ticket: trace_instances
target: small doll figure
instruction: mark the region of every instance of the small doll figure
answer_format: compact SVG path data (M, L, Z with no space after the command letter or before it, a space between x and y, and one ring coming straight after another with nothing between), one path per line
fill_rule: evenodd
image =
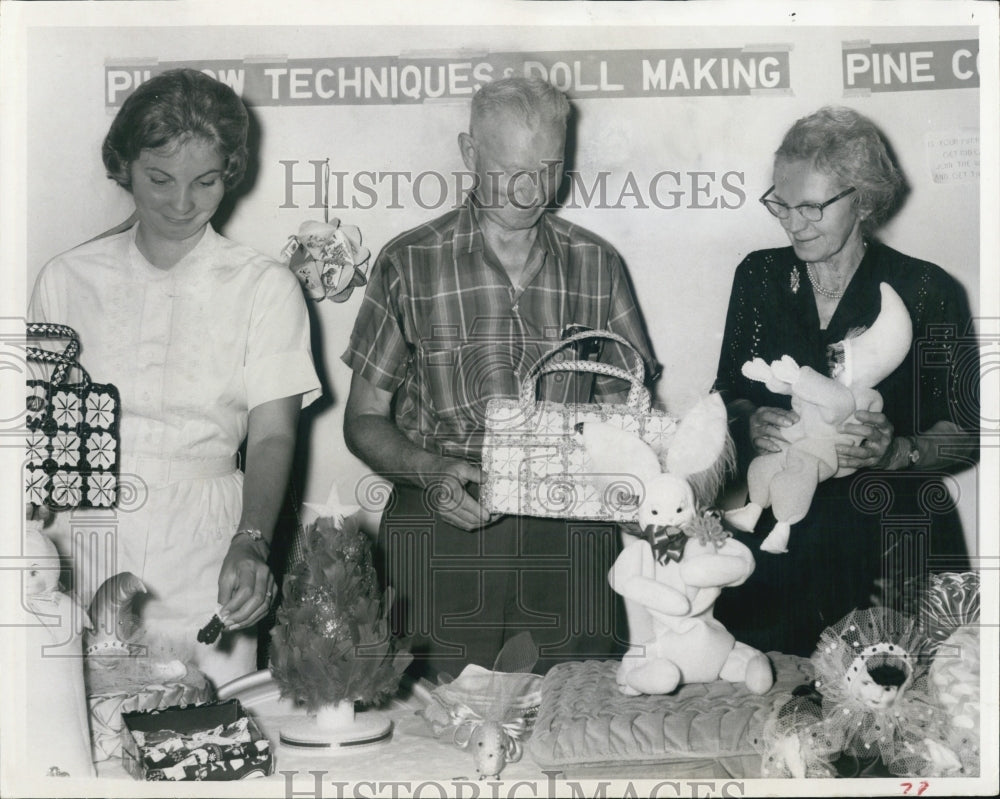
M94 777L82 663L81 625L89 622L75 597L62 592L59 583L59 555L54 544L42 531L41 520L26 521L23 546L26 563L24 568L22 602L25 633L25 689L34 721L25 728L26 773L78 777Z
M928 690L926 658L928 643L912 618L883 607L854 611L824 631L812 659L816 677L812 693L804 690L780 708L761 738L765 776L962 776L962 765L948 743L951 720Z
M458 747L472 753L477 779L496 779L508 764L518 762L523 754L522 739L528 736L541 699L540 686L542 677L530 672L538 658L538 649L528 632L522 632L507 641L496 658L492 671L474 664L465 667L457 679L446 679L426 696L427 705L417 713L430 725L435 737L451 738Z

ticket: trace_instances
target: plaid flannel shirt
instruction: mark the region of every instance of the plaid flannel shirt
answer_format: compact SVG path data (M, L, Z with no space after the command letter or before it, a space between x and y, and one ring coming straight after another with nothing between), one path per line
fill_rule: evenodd
M374 386L394 394L394 422L411 441L427 450L474 461L480 458L486 404L492 397L517 397L523 379L538 358L557 344L564 330L572 324L613 331L630 341L641 354L649 375L654 363L645 330L619 255L610 245L584 229L551 214L543 214L521 287L515 287L488 249L478 222L474 202L470 197L462 207L397 237L378 256L343 361ZM564 403L623 397L629 386L615 378L577 372L546 375L540 382L539 398ZM593 358L631 370L635 357L614 342L605 342ZM569 346L565 358L580 358Z

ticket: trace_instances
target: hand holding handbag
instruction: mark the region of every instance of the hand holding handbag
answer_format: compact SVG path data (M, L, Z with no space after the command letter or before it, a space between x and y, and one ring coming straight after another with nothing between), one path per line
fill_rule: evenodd
M82 507L113 507L118 500L120 401L118 389L114 385L94 383L76 359L80 346L76 331L65 325L42 323L28 323L27 338L64 339L68 341L61 352L26 345L27 362L52 365L49 379L30 377L26 382L27 461L25 467L25 502L61 510ZM74 369L81 375L78 382L69 381Z
M482 461L484 480L479 499L485 510L496 513L571 519L632 522L638 517L634 479L625 473L602 489L586 474L586 454L576 430L580 422L599 421L639 435L658 455L665 451L677 428L677 419L651 407L651 398L645 387L645 369L642 357L627 340L609 331L589 330L566 337L534 364L522 382L518 399L491 399L487 405ZM566 404L537 400L537 381L549 373L582 371L619 378L631 385L625 403ZM615 341L636 356L631 372L602 362L578 360L558 361L554 357L570 344L594 338Z

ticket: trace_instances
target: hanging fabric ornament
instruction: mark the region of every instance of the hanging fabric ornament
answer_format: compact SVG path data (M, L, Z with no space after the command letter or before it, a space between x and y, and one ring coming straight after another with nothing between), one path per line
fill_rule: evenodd
M367 284L367 273L370 251L362 245L362 235L357 226L341 224L339 219L329 217L329 183L330 179L329 158L323 168L323 194L324 216L323 222L308 220L302 223L297 233L291 236L282 251L281 256L301 282L308 297L316 302L326 298L338 303L346 301L357 287Z

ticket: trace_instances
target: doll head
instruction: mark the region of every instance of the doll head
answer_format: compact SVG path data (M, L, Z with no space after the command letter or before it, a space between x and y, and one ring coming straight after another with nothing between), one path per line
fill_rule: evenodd
M24 593L29 596L50 593L58 589L59 573L58 551L52 541L35 526L29 525L25 533L24 552L29 561L24 573Z
M684 479L665 472L652 479L646 487L646 494L639 508L638 521L641 529L646 530L652 528L677 527L692 519L696 511L694 493L689 483Z
M909 683L912 671L908 655L902 649L895 653L888 651L889 645L884 645L880 651L864 654L855 659L845 675L848 693L859 703L874 710L882 710L892 707L901 696Z
M823 632L818 646L812 657L818 691L833 705L841 705L867 711L883 711L893 707L909 689L915 678L916 665L924 655L927 641L917 628L915 620L890 608L877 607L853 611Z

